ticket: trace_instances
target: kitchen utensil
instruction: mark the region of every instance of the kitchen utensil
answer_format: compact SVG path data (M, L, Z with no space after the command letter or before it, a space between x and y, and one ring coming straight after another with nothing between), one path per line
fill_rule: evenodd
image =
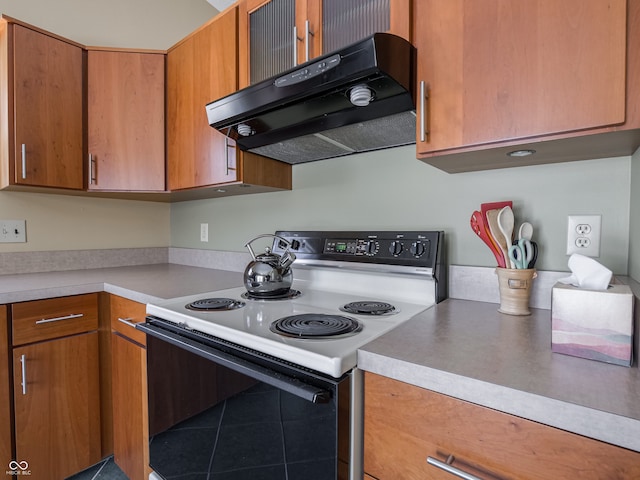
M294 254L289 250L292 246L290 242L280 236L269 234L264 234L256 237L249 241L245 245L253 259L247 266L244 273L244 283L247 290L251 295L261 297L269 297L287 294L291 287L293 280L293 274L290 267L296 258ZM274 254L269 247L265 247L265 253L256 256L250 244L259 238L272 237L278 239L286 248L282 255Z
M532 245L530 241L525 239L521 239L517 241L517 244L509 246L509 258L516 269L527 269L533 257L533 249Z
M505 261L506 268L510 268L506 265L509 265L509 257L508 250L511 243L510 241L508 242L500 230L497 218L500 211L499 209L494 209L486 211L487 221L489 228L490 233L504 257Z
M506 264L506 260L501 251L492 240L489 236L486 224L483 216L480 211L474 211L470 220L470 224L472 229L490 249L496 259L498 266L504 268Z
M533 235L533 227L531 223L527 222L523 222L520 226L519 230L518 231L518 239L522 239L531 240Z
M538 245L535 241L531 241L532 251L532 258L529 263L528 266L529 269L533 269L535 266L537 260L538 254Z
M505 206L499 211L497 219L500 231L504 236L508 246L512 246L511 245L513 238L513 231L515 222L514 215L512 210L510 206ZM515 268L513 263L511 263L511 268Z

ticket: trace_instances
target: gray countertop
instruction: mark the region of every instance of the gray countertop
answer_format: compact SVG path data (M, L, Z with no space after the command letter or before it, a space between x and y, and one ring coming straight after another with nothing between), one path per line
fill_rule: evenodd
M142 303L241 286L243 273L173 264L154 264L139 266L104 268L55 272L21 274L0 276L0 304L103 291L121 296Z
M496 304L461 300L448 300L417 316L359 350L358 363L362 369L512 414L635 450L640 452L640 370L635 366L628 368L552 353L550 349L550 310L535 309L529 318L498 314ZM242 285L242 273L174 264L155 264L139 266L9 275L0 275L0 304L103 291L143 303L234 287Z
M551 352L550 310L532 309L532 316L520 317L497 313L498 304L459 300L447 300L424 312L367 345L358 352L358 368L474 403L631 449L640 451L640 370L635 366L628 368Z

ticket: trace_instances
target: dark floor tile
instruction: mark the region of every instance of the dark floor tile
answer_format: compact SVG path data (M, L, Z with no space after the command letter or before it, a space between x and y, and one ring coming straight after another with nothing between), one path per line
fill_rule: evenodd
M214 474L211 475L210 480L283 480L287 478L284 465L278 465L274 466L269 466L239 470L229 472Z
M128 478L122 471L114 461L112 456L104 459L91 467L68 478L67 480L128 480Z
M226 401L222 425L246 424L260 422L271 421L280 422L279 392L275 390L268 390L264 391L258 391L250 393L244 392L231 398Z
M211 472L218 473L261 466L284 464L284 456L282 432L280 423L255 423L257 424L223 425L221 429L219 441L214 454Z
M336 454L336 449L335 440L336 436L335 421L334 417L325 417L323 418L315 418L307 420L299 420L283 422L286 457L288 462L295 462L308 461L325 458L335 458Z
M128 477L122 471L114 461L113 458L110 458L103 467L94 478L97 480L128 480Z
M92 480L96 474L103 466L107 462L107 458L81 472L78 473L68 478L67 480Z
M334 480L336 477L336 463L335 459L325 459L321 460L316 460L307 462L295 463L287 465L288 480Z
M218 428L224 407L224 403L221 403L210 408L171 427L171 430L187 428Z
M169 430L155 436L150 445L150 465L165 476L171 478L189 474L207 474L217 435L217 428L191 428L185 429Z

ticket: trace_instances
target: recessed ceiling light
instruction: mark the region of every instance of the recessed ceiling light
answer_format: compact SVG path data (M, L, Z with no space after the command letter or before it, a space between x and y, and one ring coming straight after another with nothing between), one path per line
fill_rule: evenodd
M523 150L518 150L512 151L507 153L508 156L515 157L523 157L532 155L536 153L536 151L532 149L521 149Z

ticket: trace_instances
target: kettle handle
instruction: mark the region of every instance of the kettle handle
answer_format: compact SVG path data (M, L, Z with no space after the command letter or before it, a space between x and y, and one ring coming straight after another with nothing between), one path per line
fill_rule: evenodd
M289 241L282 237L277 235L271 234L261 234L248 242L244 245L249 251L254 261L258 260L251 246L251 243L258 239L267 237L271 237L276 238L284 242L287 246L285 252L288 252L292 245Z

